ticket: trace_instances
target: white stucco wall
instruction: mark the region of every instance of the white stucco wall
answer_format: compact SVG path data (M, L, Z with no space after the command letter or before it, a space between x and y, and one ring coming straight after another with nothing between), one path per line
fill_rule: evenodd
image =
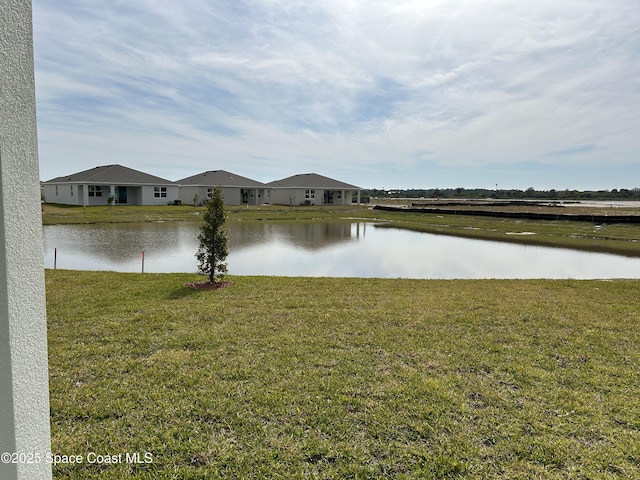
M271 191L271 202L275 204L290 205L299 205L304 198L304 190L301 191L296 189L283 189L273 188Z
M88 195L89 189L89 184L68 184L45 184L44 187L45 202L85 206L102 205L107 205L109 196L116 194L116 185L99 184L102 186L102 196L98 197L91 197ZM155 186L151 186L147 185L143 186L133 184L129 185L123 184L117 184L127 188L127 200L126 205L166 205L174 201L179 199L179 190L177 185L163 185L157 187L159 188L166 188L166 196L155 197Z
M241 193L241 189L236 187L222 187L223 198L226 205L240 205L242 202Z
M194 195L198 194L198 203L200 203L204 200L204 196L201 193L201 188L197 186L179 186L179 198L183 204L192 205L194 200Z
M193 198L195 194L198 194L198 203L201 204L207 200L208 189L216 187L202 186L180 186L180 200L185 204L193 205ZM242 203L241 187L223 187L222 191L225 205L241 205ZM256 205L263 202L263 189L247 188L249 195L248 201L250 205Z
M79 186L75 184L71 185L67 184L56 185L48 184L44 186L45 203L53 203L77 205L82 205L82 199L78 194Z
M323 200L324 190L318 189L309 189L314 191L314 198L306 199L306 188L280 188L274 187L271 191L271 203L276 204L288 205L290 204L294 206L303 205L308 201L310 205L321 205Z
M137 204L129 202L130 204L145 205L167 205L179 199L179 190L178 186L172 186L162 185L160 186L144 186L140 189L142 196L140 199L136 199ZM156 198L155 194L155 188L166 188L166 196L164 197L160 196ZM162 195L161 191L157 192Z
M0 355L0 452L37 453L44 458L50 451L50 442L46 316L40 209L40 194L36 129L31 0L0 0L0 112ZM0 479L51 479L51 467L47 462L31 463L0 463Z

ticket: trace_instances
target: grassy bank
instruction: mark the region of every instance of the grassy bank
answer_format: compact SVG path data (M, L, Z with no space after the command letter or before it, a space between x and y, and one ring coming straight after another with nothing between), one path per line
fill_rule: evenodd
M234 286L216 291L195 291L181 286L195 276L181 274L147 275L59 270L46 272L51 384L52 446L54 453L67 455L151 453L152 464L62 464L53 468L57 478L186 478L640 478L640 340L637 281L450 281L250 277L233 277Z
M42 210L42 220L44 225L70 224L118 223L161 221L200 221L205 208L201 206L114 206L80 207L48 204L44 204ZM361 218L370 218L376 215L369 207L361 205L328 207L322 206L298 206L294 207L275 205L268 206L227 206L230 221L268 221L273 220L280 221L284 220L299 221L341 219L354 217Z
M256 221L309 221L359 219L386 223L391 227L405 228L432 233L507 242L580 249L634 256L640 256L640 225L618 224L597 225L587 222L541 221L455 215L443 215L403 212L386 212L374 210L366 206L355 205L344 207L289 207L285 206L229 207L229 222ZM67 207L52 205L43 205L43 224L108 223L160 221L201 221L202 207L180 206L147 207L125 206L101 207Z

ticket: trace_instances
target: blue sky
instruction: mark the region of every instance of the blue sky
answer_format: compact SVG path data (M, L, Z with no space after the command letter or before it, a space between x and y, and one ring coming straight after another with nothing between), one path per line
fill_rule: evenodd
M264 182L312 171L366 188L470 188L603 189L640 187L640 3L636 0L334 0L229 0L137 0L131 3L118 0L33 0L34 33L40 169L43 181L97 166L117 163L174 181L207 170L223 169Z

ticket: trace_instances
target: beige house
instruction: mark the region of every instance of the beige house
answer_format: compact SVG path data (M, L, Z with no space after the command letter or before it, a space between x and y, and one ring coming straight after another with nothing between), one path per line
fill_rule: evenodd
M314 173L296 175L268 183L264 186L270 190L270 203L274 204L295 205L350 205L355 201L360 204L360 187L352 185Z
M207 171L178 180L174 182L120 165L106 165L49 180L42 184L42 192L45 202L84 206L107 205L111 196L114 200L113 204L128 205L165 205L175 203L192 204L196 203L201 204L209 198L213 189L221 187L226 205L252 205L271 204L294 205L350 205L354 202L360 202L360 187L314 173L300 174L265 184L224 170Z
M128 205L166 205L178 201L179 187L174 182L120 165L107 165L97 167L69 175L55 178L43 183L42 188L45 202L82 206L107 205L109 198L113 197L115 204Z
M185 204L194 204L194 198L199 205L210 197L211 191L217 187L221 187L225 204L230 205L259 205L263 203L270 203L264 184L260 182L223 170L217 170L213 171L208 171L176 181L180 188L179 199Z

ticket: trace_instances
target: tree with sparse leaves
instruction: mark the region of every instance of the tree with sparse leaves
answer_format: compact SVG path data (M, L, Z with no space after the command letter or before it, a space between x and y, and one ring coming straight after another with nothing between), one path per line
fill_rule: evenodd
M199 243L199 248L196 254L198 262L198 273L208 276L211 283L221 280L227 272L227 265L225 261L228 254L228 239L225 225L226 215L224 201L221 187L217 187L212 192L210 198L205 202L206 208L198 237Z

